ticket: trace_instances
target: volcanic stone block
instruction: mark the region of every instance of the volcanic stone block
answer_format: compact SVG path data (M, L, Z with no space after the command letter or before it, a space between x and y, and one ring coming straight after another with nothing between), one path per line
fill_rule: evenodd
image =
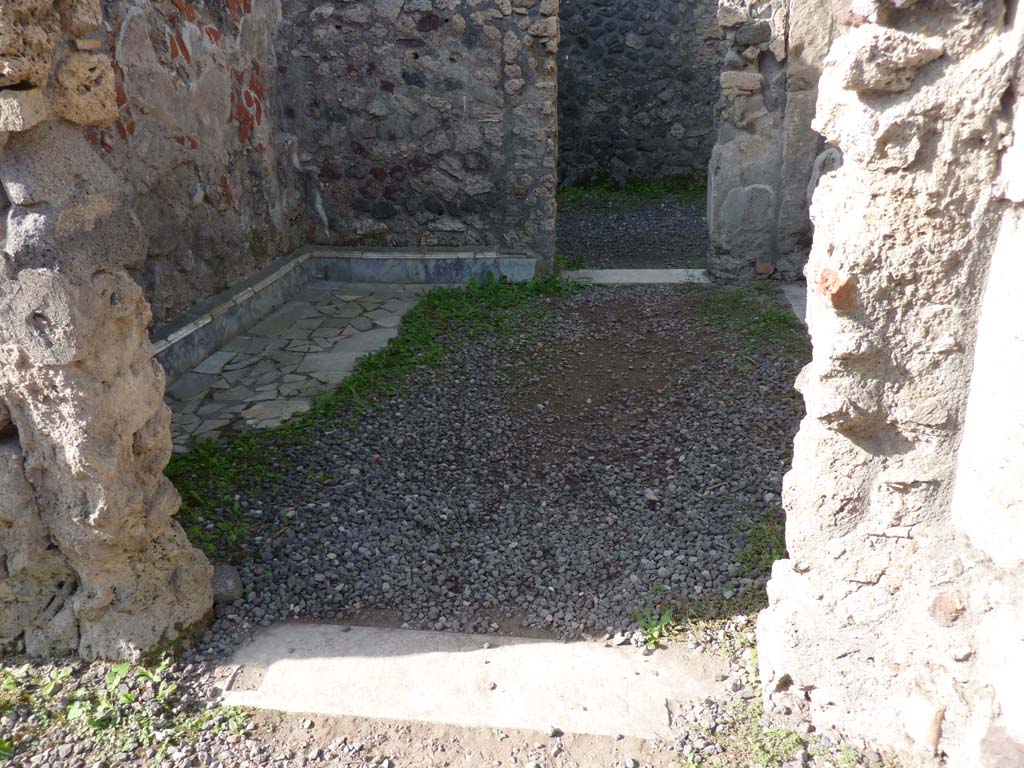
M54 109L57 114L69 121L83 125L107 125L117 120L114 74L110 58L102 54L75 51L62 61L56 75L57 87L54 99Z
M0 91L0 132L17 132L26 131L48 117L49 109L41 89L31 89L29 90L6 90Z

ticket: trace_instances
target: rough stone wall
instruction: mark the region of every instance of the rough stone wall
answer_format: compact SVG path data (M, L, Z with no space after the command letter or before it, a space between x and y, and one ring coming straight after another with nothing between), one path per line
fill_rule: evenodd
M833 45L821 82L815 128L843 152L844 165L823 179L813 203L814 243L807 268L813 359L798 381L809 411L796 438L794 466L785 483L789 559L776 563L769 586L770 607L758 621L759 657L769 705L781 696L808 706L818 727L833 726L904 753L910 765L1001 766L1024 765L1024 522L1021 479L1024 466L1024 412L1018 386L1024 343L1017 295L1024 261L1024 14L999 0L957 4L920 0L887 4L860 3L839 16L849 27Z
M725 31L729 47L721 77L722 97L718 105L720 131L709 165L708 217L712 247L709 264L712 273L731 280L774 274L788 280L799 279L810 248L811 230L808 207L819 176L839 166L842 156L835 147L825 147L821 137L811 128L821 64L831 42L833 22L830 3L826 0L721 0L718 19Z
M309 0L286 3L279 45L285 114L298 138L298 161L305 175L316 216L309 235L319 243L389 245L484 245L527 248L551 258L554 248L556 54L558 41L558 0L360 0L330 4Z
M602 181L655 180L673 177L704 178L716 134L715 105L719 97L719 75L725 50L722 29L717 25L717 0L561 0L561 40L558 60L559 180L570 184Z
M101 150L86 140L84 126L99 130L118 119L117 73L98 0L7 0L0 9L0 201L4 222L0 233L0 646L22 641L29 654L77 652L86 657L130 657L180 636L212 609L211 567L173 519L180 500L162 471L170 456L169 411L162 401L164 380L148 339L149 307L129 273L142 270L148 238L121 183L101 159Z
M303 197L292 161L295 145L276 118L277 63L273 43L280 16L280 0L173 0L104 0L107 33L91 36L113 55L117 118L110 125L91 128L86 136L121 182L149 239L145 264L134 276L143 287L158 322L175 316L196 301L219 292L252 274L273 258L297 247L305 236Z

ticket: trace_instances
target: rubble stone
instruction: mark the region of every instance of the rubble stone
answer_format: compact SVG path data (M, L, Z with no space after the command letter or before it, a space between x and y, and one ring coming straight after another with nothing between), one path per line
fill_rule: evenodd
M720 92L718 78L727 45L716 20L717 0L563 0L560 11L561 33L558 67L558 148L559 179L563 184L618 183L640 180L654 181L679 177L704 179L716 134L714 107ZM743 22L748 18L744 9L734 9Z
M54 111L61 117L77 124L102 126L108 125L117 119L117 112L114 77L110 59L107 55L85 52L73 52L60 63L56 75L56 91L54 99Z
M720 126L709 168L709 225L713 243L708 266L716 276L733 279L752 279L765 273L757 268L758 260L776 265L771 274L789 281L800 277L810 248L811 228L808 207L819 177L836 166L836 154L829 154L829 163L815 161L823 150L823 139L811 126L815 108L818 74L834 34L831 5L823 0L764 0L745 6L742 22L731 0L721 0L719 16L730 49L721 74L722 97L718 106ZM771 210L752 218L736 217L734 207L741 190L762 186L772 192Z
M0 90L0 132L18 132L28 130L48 117L49 109L41 89L32 89L28 90Z

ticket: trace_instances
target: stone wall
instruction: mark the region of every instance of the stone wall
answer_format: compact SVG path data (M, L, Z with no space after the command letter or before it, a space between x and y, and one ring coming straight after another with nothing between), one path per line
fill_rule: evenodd
M297 161L305 176L315 216L309 235L317 243L376 245L485 245L530 249L550 260L554 247L556 53L558 37L558 0L361 0L331 4L308 0L286 3L280 35L283 110L298 142Z
M296 148L276 122L277 65L273 42L280 15L279 1L219 0L104 0L108 32L94 37L113 55L117 108L113 124L88 130L87 138L119 179L149 239L145 265L133 275L143 287L158 322L174 316L198 300L214 294L247 277L273 258L299 246L305 234L303 199L292 157Z
M271 258L304 243L477 244L528 249L550 258L553 250L555 171L555 58L558 36L557 1L382 0L331 5L289 3L283 20L280 3L245 0L11 0L0 5L0 407L0 647L20 643L34 655L75 651L86 657L133 657L187 633L211 609L210 565L173 520L180 499L161 472L170 456L169 412L163 403L164 376L148 339L154 317L162 321L257 271Z
M560 13L562 33L559 54L559 178L566 183L663 179L676 176L703 179L716 135L715 105L719 96L719 78L724 50L722 30L716 22L716 0L562 0Z
M162 472L170 456L169 410L163 402L164 376L148 338L151 311L132 275L144 270L148 239L124 184L103 161L101 141L86 139L118 121L121 83L99 0L9 0L0 7L0 203L5 217L0 254L0 647L20 642L30 654L78 652L85 657L131 657L183 635L212 609L211 567L174 520L179 497Z
M549 256L553 250L555 126L554 48L557 40L556 1L466 5L458 0L360 1L341 4L286 3L284 24L280 0L102 0L103 26L67 43L83 61L100 54L112 63L113 77L105 75L101 87L114 89L114 110L85 128L85 138L114 175L147 236L146 258L128 271L141 286L158 325L194 304L241 281L275 258L311 241L335 244L457 245L478 244L528 248Z
M823 178L813 203L814 243L807 268L813 359L798 381L809 411L796 438L794 466L785 483L789 558L776 563L769 589L771 606L758 621L759 655L769 706L781 699L809 708L818 727L833 726L902 752L910 765L1003 766L1024 765L1024 523L1021 476L1024 468L1024 415L1019 389L1024 333L1016 298L1024 253L1024 15L999 0L962 4L920 0L879 6L863 3L839 15L848 28L834 44L822 76L815 127L845 155L842 168Z
M833 22L830 3L826 0L721 0L718 19L725 31L729 47L721 75L722 97L718 105L720 132L709 165L708 216L712 248L708 265L715 275L729 279L744 279L773 274L788 280L799 279L810 248L811 230L808 207L819 177L839 166L842 156L835 147L825 147L822 138L811 128L821 64L831 42Z

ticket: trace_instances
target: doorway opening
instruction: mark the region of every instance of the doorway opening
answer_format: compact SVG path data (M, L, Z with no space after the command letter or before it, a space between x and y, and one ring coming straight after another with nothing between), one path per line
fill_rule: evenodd
M715 114L724 49L723 35L717 21L717 3L706 1L691 5L668 0L616 0L598 5L569 0L560 6L561 34L558 61L558 182L557 256L562 268L705 268L708 248L705 195L707 169L717 132Z

